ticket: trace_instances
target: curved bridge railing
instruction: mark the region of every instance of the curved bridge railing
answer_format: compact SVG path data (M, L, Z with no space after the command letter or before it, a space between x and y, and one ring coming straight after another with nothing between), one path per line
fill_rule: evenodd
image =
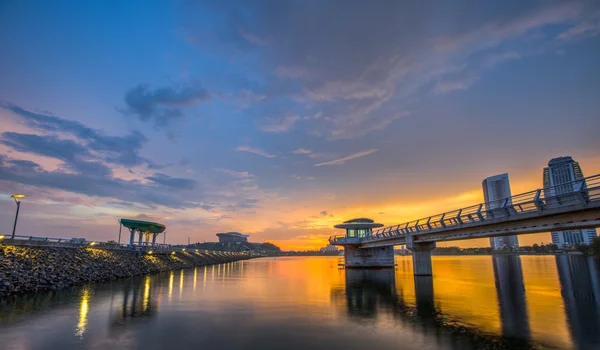
M392 226L386 227L373 232L371 236L358 239L341 236L331 236L328 241L332 244L345 244L360 243L376 241L408 235L416 235L442 231L448 229L463 227L467 224L479 225L493 219L506 218L506 219L533 212L538 212L542 214L544 210L555 208L561 208L573 205L587 205L591 202L600 201L600 174L567 183L532 191L501 199L475 205Z

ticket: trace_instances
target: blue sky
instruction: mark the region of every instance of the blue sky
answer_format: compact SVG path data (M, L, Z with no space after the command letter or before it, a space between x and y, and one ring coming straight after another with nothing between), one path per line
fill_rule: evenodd
M368 216L390 225L481 201L481 179L508 171L514 193L540 187L542 169L550 158L569 154L581 162L585 174L600 173L600 100L600 8L595 1L414 2L316 1L225 1L221 2L163 1L5 1L0 4L0 91L1 231L11 231L14 206L8 195L17 191L29 194L19 228L24 233L108 240L114 238L117 217L155 219L168 225L173 242L214 240L214 233L229 230L251 233L256 241L270 240L289 248L322 246L334 223L356 216ZM537 235L525 239L539 242L550 237Z

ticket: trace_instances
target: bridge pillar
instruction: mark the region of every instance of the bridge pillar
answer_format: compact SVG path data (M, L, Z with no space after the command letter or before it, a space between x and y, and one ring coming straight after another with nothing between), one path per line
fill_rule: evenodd
M393 246L389 246L372 248L360 248L355 245L344 245L344 266L348 268L369 268L394 267L394 255Z
M412 237L408 237L411 239L407 239L407 248L412 251L413 261L413 270L415 276L431 276L432 274L431 251L436 248L435 242L415 243L412 241Z

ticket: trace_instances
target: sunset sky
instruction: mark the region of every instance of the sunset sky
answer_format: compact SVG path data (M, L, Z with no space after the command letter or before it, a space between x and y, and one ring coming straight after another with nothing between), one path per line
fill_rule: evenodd
M0 233L11 232L16 207L9 194L25 192L17 234L59 237L84 237L90 240L116 240L120 217L154 220L166 224L170 243L216 241L216 232L235 231L251 234L251 241L270 241L286 249L317 249L325 245L334 224L360 215L391 225L482 202L482 179L507 171L514 194L542 187L542 169L552 157L570 156L579 161L586 177L600 172L600 1L412 1L171 1L10 1L0 1ZM550 241L550 234L520 236L521 245ZM488 246L488 240L470 240L445 245Z

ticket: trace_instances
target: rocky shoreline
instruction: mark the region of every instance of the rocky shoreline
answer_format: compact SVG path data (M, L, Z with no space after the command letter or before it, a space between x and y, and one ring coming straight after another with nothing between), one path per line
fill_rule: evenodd
M233 253L229 255L213 253L180 252L164 255L151 255L130 251L107 250L90 248L36 247L27 247L0 245L0 298L8 295L21 293L60 289L69 286L128 277L171 270L243 260L251 258L247 255Z

